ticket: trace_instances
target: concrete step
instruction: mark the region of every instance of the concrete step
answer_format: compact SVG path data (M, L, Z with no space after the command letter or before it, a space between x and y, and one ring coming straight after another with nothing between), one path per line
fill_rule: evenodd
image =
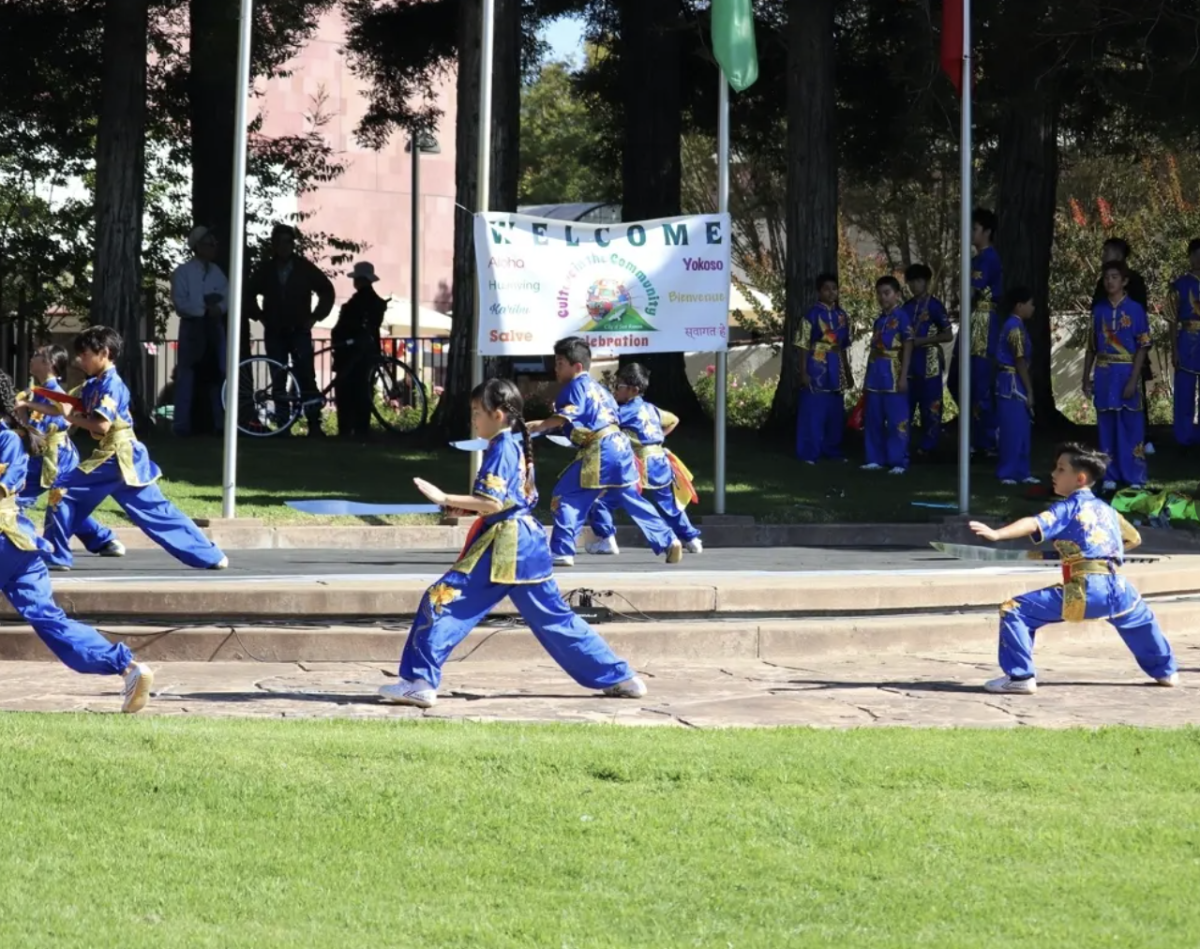
M921 613L887 616L832 616L791 619L674 620L605 623L596 627L617 653L639 666L654 662L793 661L837 654L921 653L993 648L997 634L997 610L989 609L966 613ZM409 625L324 624L299 620L289 625L256 624L147 626L101 625L106 635L125 641L146 661L369 662L391 667L398 659ZM515 624L506 627L484 626L474 630L453 654L451 662L516 662L545 661L545 654L528 629ZM1167 636L1189 634L1200 627L1200 598L1151 600ZM28 627L0 626L0 661L54 659ZM1105 622L1056 625L1042 634L1063 641L1117 636Z
M644 574L593 574L563 570L557 577L563 591L586 587L603 593L597 600L624 615L664 617L852 615L992 608L1012 596L1055 583L1061 578L1056 568L1046 566L1005 573L971 570L884 574L791 574L691 572L664 567ZM221 579L219 575L197 573L196 579L161 581L92 580L57 574L53 582L57 599L70 614L88 618L161 622L294 620L298 618L324 622L412 617L429 582L423 579L385 580L293 579ZM1124 573L1145 596L1200 592L1200 556L1177 556L1153 564L1130 565ZM503 616L515 613L507 599L495 611Z

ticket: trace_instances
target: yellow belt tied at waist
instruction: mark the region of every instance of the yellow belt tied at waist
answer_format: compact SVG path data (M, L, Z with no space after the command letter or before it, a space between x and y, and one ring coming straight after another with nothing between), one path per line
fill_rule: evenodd
M1118 364L1132 364L1134 357L1132 354L1102 354L1097 355L1096 361L1098 366L1104 366Z
M486 551L491 548L492 558L489 577L492 583L500 584L533 583L543 582L547 577L532 578L522 581L517 580L517 569L519 538L519 521L524 521L542 531L542 525L527 512L503 519L483 528L480 533L472 540L459 559L451 568L454 573L471 574Z
M37 545L27 533L21 529L18 521L19 511L16 494L11 494L0 498L0 532L18 549L24 551L32 551L37 550Z
M600 483L601 453L601 446L603 439L620 431L617 425L607 425L596 431L583 433L576 429L571 432L571 441L578 446L576 460L581 461L580 483L581 487L588 488L622 487L626 485L604 485Z
M1080 560L1070 562L1064 561L1061 566L1063 581L1063 597L1062 618L1068 622L1081 622L1086 618L1087 594L1086 575L1116 575L1117 566L1114 562L1106 560Z
M1200 331L1200 320L1184 320L1179 322L1179 326L1183 329L1189 331Z
M44 453L42 457L42 466L39 484L42 488L47 489L51 488L56 480L59 472L58 459L59 450L69 439L68 431L64 429L56 429L47 433Z
M92 455L78 467L85 474L90 474L115 456L126 485L137 487L152 483L154 479L148 482L139 481L134 460L134 448L137 440L132 428L126 425L119 428L114 425L102 439Z

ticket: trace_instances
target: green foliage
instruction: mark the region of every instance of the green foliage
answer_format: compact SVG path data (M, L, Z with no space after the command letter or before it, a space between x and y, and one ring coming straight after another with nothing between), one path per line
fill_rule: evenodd
M741 376L729 374L726 396L726 411L727 423L730 428L752 430L756 431L762 428L768 417L779 378L764 380L753 374ZM711 366L693 382L693 388L710 420L715 416L715 367Z

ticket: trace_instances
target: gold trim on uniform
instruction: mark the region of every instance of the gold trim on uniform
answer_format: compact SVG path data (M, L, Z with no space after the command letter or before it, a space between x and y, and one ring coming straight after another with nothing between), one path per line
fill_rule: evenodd
M492 552L490 579L494 584L516 585L541 583L550 578L552 573L542 577L518 580L516 575L518 559L519 520L528 520L539 530L545 530L529 513L495 523L483 530L466 552L451 568L453 572L469 574L475 569L485 552L490 548Z
M6 494L0 501L0 531L18 550L27 551L34 551L38 549L33 539L21 529L18 521L19 511L16 494Z
M123 423L119 427L115 422L88 459L80 464L79 469L83 474L91 474L115 455L125 484L131 487L142 487L154 483L158 478L145 482L140 481L136 472L133 448L137 441L136 437L131 427Z

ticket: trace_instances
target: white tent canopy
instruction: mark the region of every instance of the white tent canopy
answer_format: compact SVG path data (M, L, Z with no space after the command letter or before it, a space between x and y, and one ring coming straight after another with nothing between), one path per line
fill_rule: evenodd
M394 336L411 336L411 303L407 297L389 297L384 323L386 330ZM419 324L418 329L422 336L441 336L449 334L452 326L451 316L421 306L418 312Z

